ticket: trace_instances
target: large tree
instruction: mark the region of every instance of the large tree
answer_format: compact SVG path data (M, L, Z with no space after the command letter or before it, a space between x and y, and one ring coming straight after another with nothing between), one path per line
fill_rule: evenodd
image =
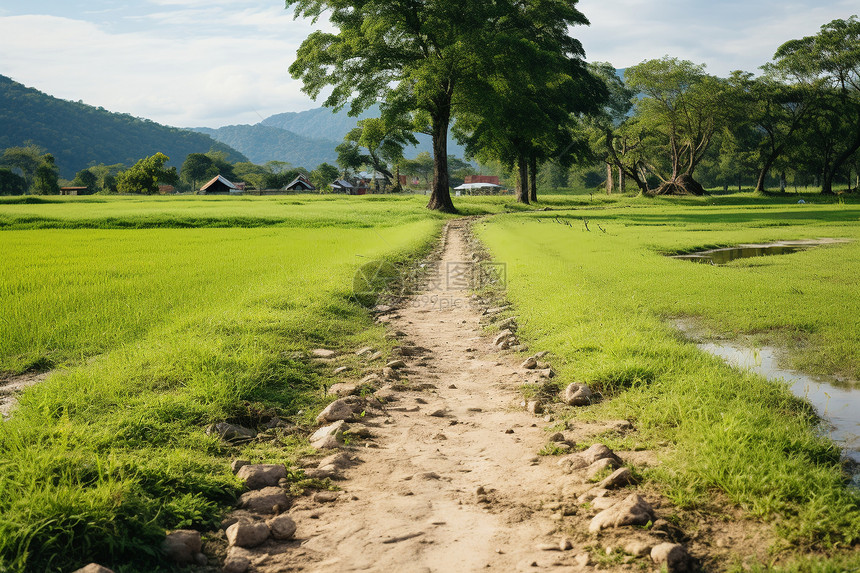
M818 34L787 42L778 49L774 57L774 68L790 76L800 85L810 86L823 85L821 89L824 94L817 111L816 128L824 141L830 146L831 158L821 166L821 193L832 193L833 180L842 168L860 148L860 20L854 15L846 20L838 19L822 26Z
M296 16L318 19L324 12L338 33L314 32L304 41L290 70L293 77L303 79L305 92L316 98L327 85L333 88L324 104L337 109L351 102L351 112L356 114L379 101L383 118L412 113L414 129L430 134L433 142L434 180L428 208L451 212L455 210L450 196L447 160L447 143L450 124L474 103L472 85L494 69L496 56L507 51L503 44L510 41L506 19L521 18L523 13L541 17L567 32L567 16L575 2L552 0L525 3L520 0L474 0L467 2L447 0L287 0L286 5L295 7ZM524 26L513 32L529 33ZM480 97L492 97L493 93L483 93Z
M705 191L693 177L695 170L710 148L715 136L722 128L731 105L725 82L705 73L704 66L666 56L661 59L649 60L627 69L624 75L628 86L644 96L635 103L638 120L644 130L660 135L655 141L659 147L652 161L648 162L648 168L664 182L655 192L661 194L689 193L700 194Z
M135 165L120 173L117 179L117 192L125 194L157 194L159 183L174 185L179 180L175 167L165 168L164 164L170 159L160 152L152 156L139 160Z
M577 114L596 112L606 97L606 89L602 82L591 74L583 61L584 51L580 43L569 35L569 26L589 24L587 20L575 7L576 2L545 2L512 3L509 10L497 21L494 41L486 45L481 59L486 62L484 73L469 84L470 97L466 98L468 111L456 130L460 139L465 142L469 153L483 159L497 159L509 167L516 165L517 177L517 200L524 203L537 199L536 180L538 164L551 158L566 165L585 148L584 139L575 135Z

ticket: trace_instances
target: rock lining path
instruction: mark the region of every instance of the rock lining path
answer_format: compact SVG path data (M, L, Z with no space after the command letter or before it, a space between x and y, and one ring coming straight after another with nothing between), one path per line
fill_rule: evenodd
M417 356L404 356L398 372L405 382L379 391L393 398L381 415L360 419L373 436L366 448L359 439L342 450L351 461L346 468L340 463L340 493L322 492L295 498L288 512L297 525L294 541L272 541L255 548L230 547L227 558L251 564L249 571L378 572L395 573L490 571L592 571L594 559L614 548L628 550L600 561L602 571L628 571L632 567L656 568L649 554L652 547L665 545L654 553L678 556L678 550L666 542L692 544L685 534L662 519L660 498L634 486L599 489L587 479L592 458L583 463L580 453L564 457L536 455L553 439L574 443L608 430L635 431L626 421L597 424L577 423L559 436L549 429L553 424L525 410L520 389L525 380L535 378L535 370L522 368L522 356L502 354L483 330L481 314L469 291L441 284L441 289L419 294L388 315L390 332L399 332L400 343L421 349ZM609 528L595 533L595 516L602 510L627 504L663 524L650 529L612 526L613 516L604 516ZM441 265L473 260L466 241L467 220L449 222L443 235ZM600 456L638 467L654 462L651 452L610 452ZM605 474L619 466L615 461L604 459Z

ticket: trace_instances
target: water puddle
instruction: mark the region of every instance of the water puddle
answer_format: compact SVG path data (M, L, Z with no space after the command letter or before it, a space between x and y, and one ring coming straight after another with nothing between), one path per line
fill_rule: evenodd
M777 352L774 348L768 347L753 349L725 342L704 342L696 344L699 348L721 358L728 363L739 368L750 370L772 380L783 380L789 384L792 393L810 402L824 422L822 426L827 434L842 450L844 456L856 463L853 484L860 488L860 425L860 390L834 386L823 379L814 378L805 374L779 367L777 362Z
M715 249L679 255L672 255L673 258L714 265L725 264L735 259L789 254L823 245L849 242L845 239L819 239L813 240L782 241L768 244L746 244L735 247Z

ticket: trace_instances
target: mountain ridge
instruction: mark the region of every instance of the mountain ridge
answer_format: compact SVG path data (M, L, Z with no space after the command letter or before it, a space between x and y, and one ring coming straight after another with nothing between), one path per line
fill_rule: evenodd
M53 155L62 177L70 179L79 171L94 163L133 165L139 159L161 152L170 157L170 164L179 168L188 154L208 152L212 149L226 152L230 161L246 161L245 155L206 135L188 130L162 125L153 121L113 112L87 104L60 99L15 81L9 77L0 74L0 150L33 142Z

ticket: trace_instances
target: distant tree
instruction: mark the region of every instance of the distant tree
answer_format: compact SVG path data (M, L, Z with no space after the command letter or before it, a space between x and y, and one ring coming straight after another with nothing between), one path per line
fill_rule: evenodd
M643 132L635 119L630 116L636 92L627 86L610 63L595 63L590 65L591 72L603 80L607 88L608 97L602 109L584 119L583 123L588 135L594 157L602 161L606 168L605 186L607 194L612 194L614 186L613 172L617 170L618 189L623 193L626 189L626 178L632 179L643 193L648 192L647 180L641 175L642 170Z
M268 164L273 162L268 162L263 166L248 162L241 162L233 165L234 172L238 180L247 182L259 189L264 188L263 182L265 177L272 172L267 169ZM279 163L287 163L285 162L276 162Z
M275 174L281 173L286 171L292 168L292 166L289 162L276 160L267 161L262 167L268 172Z
M821 91L827 96L820 99L814 129L828 147L830 157L821 166L821 193L832 193L833 182L840 170L860 148L860 20L853 16L846 20L838 19L822 26L818 34L787 42L778 49L774 57L774 68L793 79L798 84L808 86L821 85Z
M429 152L424 151L417 154L414 159L402 162L402 169L405 174L422 178L427 186L430 184L430 176L434 174L435 165L434 160Z
M0 167L0 195L22 195L27 192L28 186L25 178L15 173L11 169L4 167Z
M637 120L641 128L656 135L652 140L656 145L647 164L648 169L664 182L655 192L661 194L689 193L701 194L705 191L694 178L695 170L710 148L715 136L725 125L727 112L732 105L725 82L704 72L704 66L666 56L661 59L649 60L627 69L624 74L628 87L644 95L636 103Z
M357 170L364 166L368 166L385 177L386 181L390 182L394 176L390 170L389 165L396 164L403 158L404 147L408 145L416 145L418 141L411 131L413 127L410 118L404 114L398 117L388 115L388 117L368 118L358 122L358 126L346 135L343 143L337 146L338 164L345 169Z
M87 193L90 194L95 193L98 189L98 178L93 172L88 169L85 169L78 172L72 182L72 186L82 186L87 187Z
M42 158L42 163L36 169L30 191L35 195L46 195L59 194L60 190L58 185L59 173L52 154L45 154Z
M212 159L205 154L199 153L191 153L186 158L181 167L180 172L182 180L188 184L195 192L199 186L219 173Z
M124 164L118 163L111 165L99 164L88 166L88 170L96 176L97 180L97 186L98 192L105 194L116 193L116 176L127 167Z
M232 182L236 180L236 176L233 169L233 166L229 159L227 152L213 148L205 154L212 162L215 171L212 176L213 177L219 174Z
M161 152L140 160L132 167L120 173L117 179L117 192L124 194L156 194L160 183L172 185L178 181L178 176L175 167L165 168L164 164L170 159Z
M327 163L323 163L311 172L309 178L311 183L321 192L327 190L329 185L336 180L340 172L336 167Z
M15 172L26 180L28 187L33 184L36 174L37 169L45 162L45 150L42 148L32 143L28 143L23 146L10 147L5 149L0 159L0 166L8 168Z

